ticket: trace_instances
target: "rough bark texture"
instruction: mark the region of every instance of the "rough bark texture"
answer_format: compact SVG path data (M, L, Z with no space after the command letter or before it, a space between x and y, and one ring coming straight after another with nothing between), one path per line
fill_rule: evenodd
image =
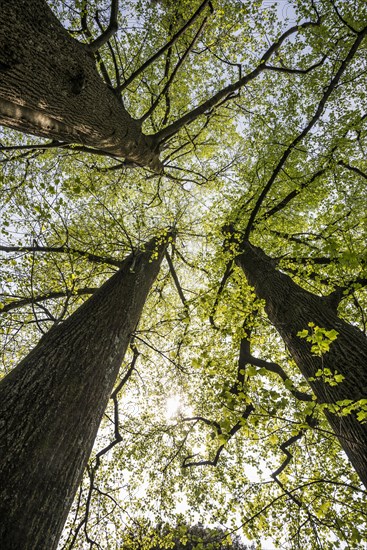
M0 0L0 124L28 133L69 143L76 143L98 149L141 165L148 165L155 170L159 169L158 151L153 139L142 134L140 124L132 119L112 90L108 88L98 73L92 56L88 53L87 48L69 35L49 8L45 0Z
M242 246L243 253L237 257L236 262L243 270L249 282L255 289L257 296L265 301L267 315L282 337L301 372L311 387L319 403L332 403L345 399L358 400L367 397L367 338L360 330L339 318L327 298L318 296L303 289L293 282L291 278L275 269L273 261L260 249L245 242ZM342 417L326 412L327 418L349 459L364 485L367 487L367 424L361 424L353 413ZM308 328L309 321L328 330L335 329L338 333L337 339L331 344L329 351L320 358L313 355L310 350L311 344L297 336L298 332ZM309 379L315 376L316 371L328 367L334 374L335 370L346 378L334 387L317 378L315 382Z
M50 330L30 353L0 384L0 546L2 550L55 550L75 493L80 482L104 411L111 393L132 333L136 327L149 290L157 275L165 247L152 241L146 247L146 251L127 257L120 270L71 316L65 322ZM153 250L158 251L158 259L151 260Z

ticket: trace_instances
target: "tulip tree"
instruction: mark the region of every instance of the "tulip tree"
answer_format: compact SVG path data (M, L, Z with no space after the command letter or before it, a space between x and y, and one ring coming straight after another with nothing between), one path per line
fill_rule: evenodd
M5 479L22 494L21 484L12 479L28 479L23 497L35 512L34 526L47 522L54 548L78 484L78 490L59 543L59 549L122 547L147 550L171 544L185 547L189 525L217 526L229 544L240 534L244 544L274 544L284 548L360 548L367 539L365 516L367 387L366 376L366 135L367 113L366 88L367 8L364 1L294 0L267 3L234 0L123 2L17 0L0 3L0 91L2 216L1 221L1 284L2 386L7 397L1 400L7 425L12 421L11 444L34 439L33 457L39 456L43 444L24 427L34 426L55 436L35 471L26 454L7 449ZM97 416L90 432L79 422L82 459L74 460L74 480L51 475L57 434L70 431L68 417L74 417L70 398L43 399L50 380L41 361L32 362L48 340L50 357L57 353L79 311L84 311L124 269L126 255L130 258L129 278L138 276L142 246L159 235L167 248L160 252L161 270L150 252L141 273L156 270L141 296L140 310L128 331L131 344L124 359L121 351L102 397L88 391L94 376L81 376L76 386L69 358L56 362L68 383ZM94 352L79 360L97 374L105 372L109 338L120 315L119 301L137 296L125 282L111 302L110 314L91 314ZM38 498L59 482L70 489L55 528L42 508L26 496L36 485L29 471L37 473ZM12 533L24 504L8 492L4 529ZM28 509L12 547L31 547L35 540ZM33 386L25 384L20 392L5 391L22 370L40 388L29 398ZM100 418L101 426L85 474L81 479ZM70 457L78 447L70 441Z

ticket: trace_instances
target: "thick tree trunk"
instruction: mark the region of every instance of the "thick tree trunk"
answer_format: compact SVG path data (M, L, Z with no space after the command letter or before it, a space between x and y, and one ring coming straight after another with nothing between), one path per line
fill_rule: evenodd
M142 134L140 124L132 119L112 90L108 88L96 70L95 62L85 46L70 36L51 11L44 0L0 0L0 124L14 128L20 131L68 143L77 143L107 152L131 162L159 169L158 151L153 139Z
M119 271L73 314L63 323L50 330L30 353L0 384L0 550L55 550L58 540L92 448L94 440L131 336L138 322L148 293L158 273L165 246L153 240L146 246L145 251L127 257ZM153 260L152 254L159 256Z
M319 403L334 403L345 399L358 400L367 397L367 337L357 328L347 323L338 317L328 298L318 296L301 288L288 276L275 269L274 262L260 249L246 242L241 244L243 253L237 257L236 262L243 270L249 282L255 289L257 296L265 301L267 315L283 339L301 372L311 387ZM326 411L327 418L349 459L364 485L367 487L367 424L360 423L354 414L339 416ZM336 339L331 345L329 351L320 358L311 353L310 343L296 335L298 332L308 328L309 321L326 330L334 329L339 333ZM338 372L345 377L343 381L334 386L324 382L321 377L311 380L319 369L330 369L332 373Z

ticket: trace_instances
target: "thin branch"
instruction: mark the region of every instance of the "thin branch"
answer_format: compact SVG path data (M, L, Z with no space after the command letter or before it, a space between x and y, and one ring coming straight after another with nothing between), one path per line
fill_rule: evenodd
M140 122L143 122L151 115L158 105L162 97L168 94L169 89L176 76L177 73L192 50L203 29L205 26L208 18L205 17L191 42L176 65L163 89L153 103L146 113L140 118Z
M135 338L140 341L148 347L160 355L169 362L174 365L177 369L186 374L187 374L187 371L178 363L169 357L164 353L142 338L140 337L135 333Z
M363 178L367 180L367 174L358 168L351 165L342 160L338 162L338 165L342 166L351 171L355 173Z
M162 126L166 125L171 111L171 102L168 88L164 94L165 102L165 110L163 118L161 122L161 126ZM166 57L164 75L163 80L168 78L171 65L172 51L172 47L167 51L167 55Z
M172 38L169 42L168 42L161 48L151 57L146 61L127 79L118 87L117 86L116 91L121 92L136 78L148 67L153 63L171 47L179 38L196 20L207 5L209 6L211 11L213 10L210 0L205 0L199 7L193 15L187 22Z
M334 1L332 0L331 1L331 3L336 14L339 20L346 26L355 34L359 33L358 32L357 29L356 29L352 26L343 18L338 9Z
M268 371L279 375L281 379L285 382L291 381L282 367L278 364L273 362L269 362L250 355L246 357L246 361L250 364L262 368L264 368ZM296 399L303 401L311 402L313 400L312 396L305 392L302 392L296 389L293 383L287 388Z
M240 391L243 391L243 385L245 380L246 368L247 364L263 368L270 372L277 374L283 381L287 383L286 387L298 400L312 402L312 396L304 392L298 391L284 370L279 364L254 357L251 353L251 342L250 340L254 321L259 311L256 305L253 310L247 315L243 323L242 328L245 332L245 336L241 339L239 356L238 361L238 366L237 379L233 386L230 388L230 392L235 395L239 395Z
M70 144L68 144L64 142L53 141L49 143L39 144L18 145L8 146L4 146L0 145L0 151L26 150L41 149L60 148Z
M116 56L115 51L110 42L108 42L107 46L108 46L113 63L116 82L116 85L119 86L121 81L119 71L118 64ZM121 95L115 92L114 88L113 91L115 94L117 98L121 100Z
M278 258L273 258L278 261L282 260L293 263L307 266L315 264L318 265L329 265L337 262L337 258L333 258L326 256L319 256L293 257L284 255ZM304 244L306 243L301 243Z
M299 188L292 191L283 199L275 206L264 213L260 218L260 220L264 219L264 220L279 212L286 207L291 200L300 194L302 190L306 188L314 182L315 180L326 172L326 168L321 170L320 170L313 175L310 179L303 183L301 185Z
M338 286L335 290L328 295L323 298L328 301L330 306L335 310L339 304L343 299L348 297L352 294L359 288L366 287L367 285L367 278L361 277L357 277L345 283L343 286Z
M16 299L10 302L3 304L3 306L0 310L0 314L19 308L29 305L36 304L49 300L53 299L62 298L66 297L70 295L77 296L93 294L97 289L96 287L88 287L80 289L74 290L72 292L68 290L62 291L49 292L49 293L26 298Z
M282 463L271 475L274 480L281 488L300 508L304 508L303 504L292 492L287 490L284 485L280 480L278 476L281 474L291 461L293 457L292 453L287 449L292 445L303 437L305 433L307 428L301 428L298 433L292 436L286 441L281 444L280 448L286 457ZM317 421L309 415L306 418L306 423L312 428L317 425ZM311 519L310 513L306 510L307 516Z
M52 247L46 246L40 246L36 244L32 246L6 246L0 245L0 251L5 252L32 253L36 252L47 253L62 253L75 254L86 258L90 262L97 263L101 263L118 267L121 267L122 261L118 260L114 260L113 258L104 257L89 253L78 249L70 248L67 246Z
M107 152L102 150L80 145L76 145L64 142L52 141L54 142L42 144L21 145L15 146L0 146L0 151L23 150L43 150L53 148L61 148L66 150L75 151L79 151L88 153L92 154L96 154L100 156L106 156L111 158L116 159L116 155Z
M219 302L222 293L225 287L228 280L233 272L233 260L230 260L226 266L225 272L222 279L217 292L214 303L209 316L209 321L213 328L219 331L219 327L215 323L214 318Z
M120 76L116 57L114 49L111 44L108 40L107 45L107 46L109 50L113 61L116 81L116 85L119 86L120 84ZM95 17L97 24L101 31L102 32L103 32L103 28L101 22L100 24L99 16L99 12L97 9ZM117 93L116 92L111 83L109 85L112 90L115 94L117 98L121 101L121 94ZM103 63L100 55L97 51L96 57L101 59L100 64ZM109 76L108 78L108 82L111 82ZM107 69L104 70L107 71Z
M301 233L299 234L294 235L289 233L285 233L274 229L270 229L270 232L279 237L286 240L287 241L291 241L308 247L312 249L313 250L319 251L319 247L318 247L314 245L310 242L299 237L296 235L301 235ZM321 234L318 235L313 235L313 236L315 240L323 238Z
M94 470L96 471L100 466L101 458L105 454L120 442L122 441L122 437L119 430L119 416L118 399L118 395L121 390L131 376L135 368L136 362L140 354L135 346L132 346L133 354L133 358L129 367L125 375L120 382L111 395L112 400L114 405L114 439L106 446L96 454Z
M312 65L305 69L298 69L296 68L294 69L286 67L282 67L267 65L265 65L264 69L277 72L281 72L289 74L307 74L313 70L319 67L324 63L328 56L324 55L319 62L316 63Z
M165 257L166 258L170 271L171 275L175 284L176 288L182 303L185 308L187 308L187 301L185 297L176 272L171 258L167 251L166 250Z
M32 254L31 268L30 273L30 278L31 298L31 304L33 316L36 322L38 328L42 334L45 334L45 332L41 326L39 322L37 314L35 309L34 288L33 282L34 276L34 266L35 262L34 251Z
M109 75L102 58L97 49L94 53L97 62L105 82L110 87L112 87L112 83L110 79ZM84 0L81 8L82 12L81 17L82 32L89 38L92 40L93 37L91 31L90 31L87 23L87 19L86 0ZM88 48L88 44L84 44L85 47Z
M182 466L184 468L209 465L216 466L223 450L226 444L221 444L218 448L215 455L213 459L204 460L188 462L191 459L198 455L196 454L185 457ZM226 436L226 443L240 430L243 424L243 420L247 420L247 419L254 410L254 406L252 404L248 404L241 416L241 419L233 426ZM220 426L217 422L208 420L208 419L201 417L192 417L190 418L182 419L185 421L201 421L210 426L214 426L217 430L217 434L220 435L223 433Z
M216 429L218 435L222 434L222 431L219 423L215 421L207 419L207 418L200 416L195 416L193 417L186 417L182 418L183 423L184 422L189 422L196 421L194 422L200 421L209 426L214 426Z

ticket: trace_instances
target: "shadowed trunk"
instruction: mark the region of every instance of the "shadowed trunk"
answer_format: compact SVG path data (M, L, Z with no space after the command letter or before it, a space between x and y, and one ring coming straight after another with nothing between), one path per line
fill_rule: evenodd
M275 269L273 260L260 249L245 241L240 245L243 252L236 258L236 262L243 270L249 282L254 288L257 296L266 302L265 310L271 322L282 337L298 367L312 389L319 403L333 403L347 399L356 401L367 397L367 337L357 328L347 323L338 317L330 300L316 295L301 288L288 276ZM326 416L355 470L363 483L367 488L367 424L359 422L355 414L351 413L346 416L339 416L327 411ZM304 339L297 336L298 332L308 328L309 321L326 330L335 329L338 333L336 340L332 342L329 350L320 358L311 353L311 344ZM310 380L319 369L329 369L333 374L337 372L345 377L343 381L334 386L323 381L321 376L314 381Z
M28 133L67 143L75 143L101 150L140 165L146 165L158 171L160 167L157 148L152 138L142 134L140 124L128 114L122 103L103 81L97 71L93 57L88 53L87 48L69 35L49 8L45 0L0 0L0 124Z
M114 275L66 321L50 330L29 354L0 384L0 546L2 550L56 550L61 532L92 448L100 422L110 396L132 333L136 327L149 291L158 273L165 247L154 239L145 246L145 251L132 254L125 259L120 270Z

